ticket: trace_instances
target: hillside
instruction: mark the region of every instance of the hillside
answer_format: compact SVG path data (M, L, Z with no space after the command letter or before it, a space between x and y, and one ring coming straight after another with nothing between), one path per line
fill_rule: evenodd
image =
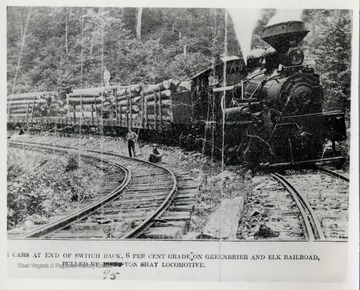
M100 85L105 66L111 73L111 83L126 85L139 82L152 83L171 78L183 80L189 78L210 65L224 53L225 9L167 8L109 8L45 7L8 7L7 12L7 82L8 94L35 91L57 91L64 87L72 86L78 88ZM325 105L327 109L336 109L349 108L351 70L351 12L344 10L303 10L302 17L310 32L304 42L307 63L311 64L320 75L324 87ZM263 10L254 30L251 47L256 48L267 46L260 38L263 30L271 17L275 14L275 10ZM241 50L235 36L233 24L229 17L227 32L227 51L229 55L241 55Z

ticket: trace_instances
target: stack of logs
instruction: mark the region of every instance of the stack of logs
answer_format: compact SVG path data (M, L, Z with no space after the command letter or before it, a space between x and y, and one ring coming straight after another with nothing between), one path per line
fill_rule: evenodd
M157 84L151 85L138 84L127 86L111 86L107 88L102 87L79 90L75 90L71 93L67 95L67 104L68 116L70 119L87 118L96 119L100 117L121 123L126 122L127 125L137 124L140 126L148 122L152 123L156 120L157 122L172 121L172 115L171 102L170 98L171 94L177 91L181 81L172 80L172 79Z
M61 117L67 118L71 122L76 123L80 119L89 119L95 124L102 119L109 120L121 126L131 126L140 127L153 124L164 124L172 121L173 117L171 103L171 94L190 89L190 82L181 82L176 80L170 79L157 84L145 85L141 83L127 86L121 86L99 87L83 89L76 89L66 95L66 100L60 97L62 95L55 92L41 92L17 94L7 96L8 118L24 118L28 121L38 117L56 118Z
M7 110L9 118L27 118L25 119L32 118L42 116L47 116L51 109L51 102L56 94L55 92L37 92L33 93L13 94L7 97Z

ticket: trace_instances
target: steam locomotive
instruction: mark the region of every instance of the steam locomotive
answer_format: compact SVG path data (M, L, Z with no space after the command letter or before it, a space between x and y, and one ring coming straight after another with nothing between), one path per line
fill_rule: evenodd
M277 164L289 165L307 163L311 164L320 161L336 159L335 142L345 140L345 120L343 112L339 111L323 112L323 93L319 78L312 67L303 64L304 54L299 46L308 32L301 21L292 21L267 26L262 39L272 46L265 50L260 49L252 51L248 57L246 67L242 59L230 59L222 66L207 70L193 79L192 99L196 100L194 114L197 118L196 123L205 123L203 127L197 126L200 132L199 136L208 134L207 124L211 123L218 127L215 131L221 133L206 139L213 139L221 148L221 141L225 146L225 156L228 161L235 160L248 163ZM332 152L330 156L325 155L324 145L329 141L332 145ZM211 108L206 111L202 108Z
M53 104L66 104L61 108L39 112L35 104L39 97L35 92L26 104L26 114L19 115L12 111L15 100L28 99L19 95L8 97L8 124L18 124L29 127L39 124L61 131L69 127L84 131L96 131L99 127L104 134L121 135L129 128L137 129L142 139L176 145L180 144L190 150L200 150L207 155L223 157L226 163L243 163L250 166L263 165L279 165L312 164L319 161L343 159L335 151L335 143L346 139L344 113L340 111L323 112L322 104L323 93L319 78L312 67L303 64L304 54L299 46L308 32L301 21L290 21L269 26L264 30L263 39L271 46L266 49L258 49L251 52L246 61L238 57L224 57L216 64L195 76L187 83L170 80L154 85L139 84L128 86L111 86L69 91L57 94L49 93L46 99L50 109ZM324 155L324 145L328 143L332 144L332 154L328 156Z

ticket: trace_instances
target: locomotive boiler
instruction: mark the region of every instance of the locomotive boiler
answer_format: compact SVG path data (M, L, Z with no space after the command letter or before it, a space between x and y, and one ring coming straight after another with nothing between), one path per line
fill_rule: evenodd
M266 27L262 38L271 46L265 50L259 49L252 51L248 57L246 66L242 59L232 57L223 59L223 64L206 70L193 78L192 95L195 105L193 120L197 132L192 140L205 139L205 144L201 147L206 150L208 143L215 147L217 152L225 155L225 160L229 162L241 162L253 165L260 164L280 164L285 165L320 162L326 160L341 160L341 156L336 157L335 142L345 140L345 120L343 112L339 111L323 112L323 91L319 81L319 77L309 65L303 65L304 55L299 45L308 32L300 20L276 24ZM328 141L332 146L332 155L326 155L324 146ZM187 135L185 144L191 140Z

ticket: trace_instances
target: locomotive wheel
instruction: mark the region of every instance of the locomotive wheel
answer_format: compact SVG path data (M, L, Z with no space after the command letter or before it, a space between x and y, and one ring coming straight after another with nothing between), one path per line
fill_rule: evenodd
M179 143L181 147L185 148L187 141L188 136L182 133L181 133L179 137Z
M248 142L244 142L240 143L236 150L237 156L239 163L243 165L243 166L253 170L254 169L259 165L259 162L262 152L258 150L259 144L256 143L258 142L254 142L250 139Z
M196 149L196 145L197 141L195 137L192 135L188 135L186 139L185 149L189 151L195 150Z

